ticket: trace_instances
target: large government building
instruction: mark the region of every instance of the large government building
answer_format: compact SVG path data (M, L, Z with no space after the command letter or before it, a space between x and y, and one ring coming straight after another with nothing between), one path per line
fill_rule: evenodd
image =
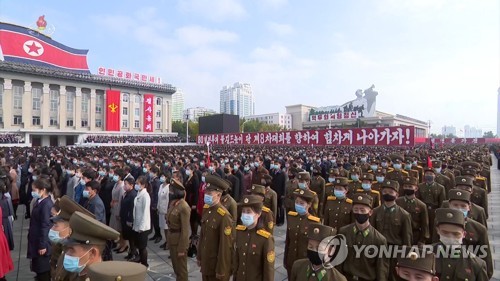
M81 141L87 135L105 134L110 135L171 135L172 97L176 90L172 85L160 83L158 78L133 73L104 69L103 73L91 74L86 64L86 52L67 47L38 32L10 24L0 23L0 47L4 57L0 59L0 134L14 133L19 135L19 141L34 146L57 146L72 145Z

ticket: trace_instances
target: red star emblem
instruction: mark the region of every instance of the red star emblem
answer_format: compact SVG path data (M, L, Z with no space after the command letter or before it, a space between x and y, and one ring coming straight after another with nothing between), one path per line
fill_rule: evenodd
M26 45L29 49L28 53L34 52L34 53L38 54L39 49L41 49L41 47L39 47L34 43L36 42L32 42L31 45Z

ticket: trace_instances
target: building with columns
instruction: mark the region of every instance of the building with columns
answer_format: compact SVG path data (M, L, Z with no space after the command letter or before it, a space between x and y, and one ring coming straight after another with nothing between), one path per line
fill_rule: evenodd
M17 133L23 137L25 143L35 146L59 146L72 145L79 142L82 137L88 134L125 135L161 135L172 134L172 95L177 90L169 84L157 84L98 75L68 71L62 69L14 62L0 61L0 133ZM121 95L120 110L120 131L106 131L106 90L119 90ZM144 132L144 94L150 94L154 96L152 112L152 132Z

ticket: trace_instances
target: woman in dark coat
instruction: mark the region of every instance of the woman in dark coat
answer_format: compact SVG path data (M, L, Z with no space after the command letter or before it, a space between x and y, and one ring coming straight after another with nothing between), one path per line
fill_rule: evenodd
M134 189L135 181L132 177L129 177L124 180L124 188L125 192L124 197L121 201L120 212L120 221L122 228L122 239L129 241L129 253L126 257L127 260L134 260L138 255L136 246L134 242L134 232L132 229L133 220L134 200L137 195L137 191Z
M51 218L51 210L53 203L49 194L52 192L52 186L49 180L41 178L33 182L32 187L32 196L36 201L33 208L28 235L27 257L31 260L31 271L36 273L36 280L41 281L50 281L50 268L51 246L50 242L48 238L48 233L52 226Z
M0 181L0 207L2 210L2 222L3 230L7 240L9 246L9 250L12 251L14 248L14 243L12 225L12 220L13 216L10 199L12 199L8 196L6 187L3 181Z

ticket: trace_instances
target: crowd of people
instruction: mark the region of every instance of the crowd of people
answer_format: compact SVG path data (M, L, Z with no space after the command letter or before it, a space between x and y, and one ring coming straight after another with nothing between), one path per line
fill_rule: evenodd
M84 142L87 143L177 143L181 141L181 138L177 136L149 135L151 136L135 135L123 135L119 136L105 135L87 135L87 136Z
M27 256L37 280L101 280L89 278L98 274L126 274L115 270L99 270L101 264L113 261L113 253L126 253L126 262L143 265L137 271L146 271L148 267L148 244L154 243L169 251L177 280L188 280L187 258L196 258L204 280L274 280L275 261L274 230L286 223L286 235L283 265L290 280L310 280L311 276L326 280L413 280L416 275L423 280L489 280L494 272L487 232L488 203L487 196L491 188L490 171L491 151L498 153L499 148L481 145L407 149L392 147L216 147L209 151L203 146L181 147L157 147L154 151L147 147L105 147L5 148L0 155L0 197L3 230L0 234L0 278L13 269L9 251L14 248L12 228L20 203L26 207L25 219L29 219L28 248ZM354 246L404 246L407 251L399 258L377 258L355 255ZM461 246L487 246L486 254L478 257L463 248L459 259L437 255L441 248ZM342 247L334 247L329 241L343 236L348 251L343 262L329 266ZM106 136L91 136L88 141L106 141ZM127 137L108 137L110 141L128 141ZM415 250L427 245L432 245L428 253Z
M6 133L4 134L0 134L0 144L13 144L17 143L24 142L24 139L19 134L11 133Z

